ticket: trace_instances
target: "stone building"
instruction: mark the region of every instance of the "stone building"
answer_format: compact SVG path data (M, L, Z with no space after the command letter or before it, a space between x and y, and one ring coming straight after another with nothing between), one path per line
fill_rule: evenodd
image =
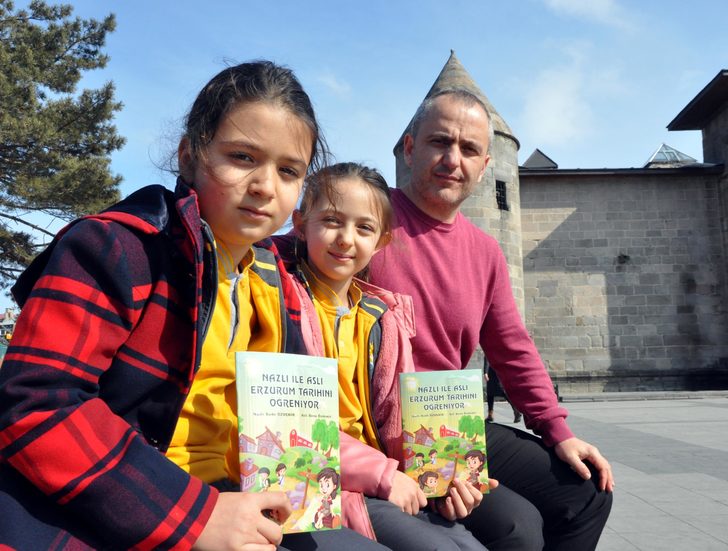
M471 197L462 210L479 226L499 239L508 259L514 289L527 326L552 377L562 393L588 391L706 389L728 388L728 281L726 252L728 245L728 174L724 168L728 155L728 71L721 71L668 126L669 130L702 130L704 162L699 162L663 144L642 168L590 169L564 169L538 149L519 168L517 164L518 140L493 108L496 137L491 153L493 160L478 194ZM452 54L429 93L435 90L464 84L491 105ZM400 141L395 148L398 186L406 179ZM476 355L472 363L483 362Z

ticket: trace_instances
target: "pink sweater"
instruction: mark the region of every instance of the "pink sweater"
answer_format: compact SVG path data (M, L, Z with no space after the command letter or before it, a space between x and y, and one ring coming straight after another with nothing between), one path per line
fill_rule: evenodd
M495 239L481 231L459 212L453 224L441 223L420 210L399 190L392 190L392 200L397 217L393 242L375 255L370 264L370 279L374 284L413 297L417 333L412 342L415 367L419 371L461 369L466 366L477 345L481 345L513 404L525 415L527 427L542 436L546 445L553 445L573 436L565 421L568 412L559 406L550 378L524 325L514 301L505 258Z

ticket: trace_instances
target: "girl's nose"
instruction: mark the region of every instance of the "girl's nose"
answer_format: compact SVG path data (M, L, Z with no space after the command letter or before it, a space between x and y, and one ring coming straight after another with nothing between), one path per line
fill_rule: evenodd
M337 238L337 243L340 245L350 245L353 241L353 229L345 225L339 230Z
M276 184L275 179L275 167L265 164L256 169L251 176L251 180L248 187L249 192L254 195L267 198L272 197L275 193L275 188Z

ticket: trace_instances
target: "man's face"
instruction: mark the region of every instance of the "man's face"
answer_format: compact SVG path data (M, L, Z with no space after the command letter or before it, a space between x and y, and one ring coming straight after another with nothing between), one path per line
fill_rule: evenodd
M489 129L487 115L479 104L469 105L452 95L444 95L435 99L431 108L422 120L416 136L406 135L404 141L404 157L412 172L410 184L404 189L405 193L418 207L431 216L444 222L452 222L460 205L471 193L483 174L490 158L487 154Z

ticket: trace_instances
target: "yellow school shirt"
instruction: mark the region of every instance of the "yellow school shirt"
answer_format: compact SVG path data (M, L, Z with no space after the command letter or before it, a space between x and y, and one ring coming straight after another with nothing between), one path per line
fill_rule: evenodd
M376 320L373 316L359 307L362 291L353 283L349 290L350 307L337 306L338 299L332 290L307 270L307 274L313 294L313 301L322 330L325 357L338 358L338 373L340 429L356 439L378 448L376 433L373 421L368 413L369 407L368 363L369 359L368 336Z
M233 265L230 254L221 243L216 248L218 263L218 287L212 319L203 345L201 363L183 407L169 448L166 454L169 459L191 474L209 483L226 478L239 482L239 468L237 422L237 398L235 384L235 352L248 350L278 352L281 348L281 326L278 290L265 283L251 268L256 261L253 249L249 252L238 269ZM276 269L264 263L263 269Z

